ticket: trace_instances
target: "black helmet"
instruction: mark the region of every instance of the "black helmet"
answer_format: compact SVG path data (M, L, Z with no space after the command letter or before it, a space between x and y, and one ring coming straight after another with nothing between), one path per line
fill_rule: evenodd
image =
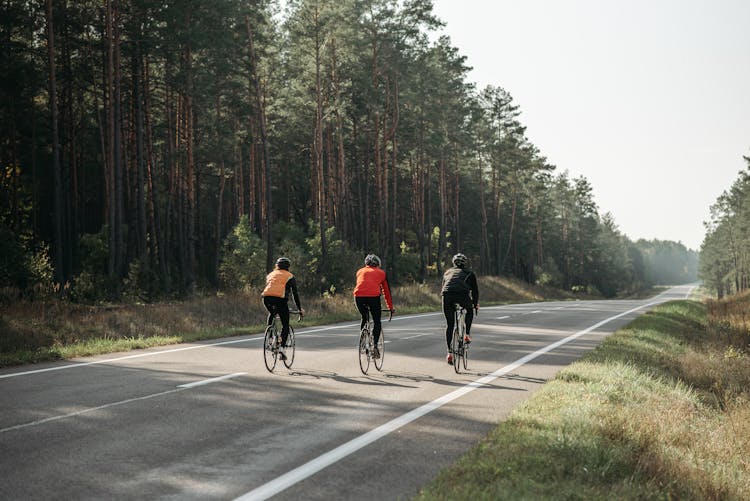
M457 253L459 254L454 255L452 259L453 265L459 268L462 268L466 266L468 260L466 256L461 253Z
M371 266L380 267L381 265L381 260L377 255L373 254L368 254L365 259L365 265L367 266Z
M290 261L288 258L284 257L279 257L276 262L276 266L280 269L289 270L290 266Z

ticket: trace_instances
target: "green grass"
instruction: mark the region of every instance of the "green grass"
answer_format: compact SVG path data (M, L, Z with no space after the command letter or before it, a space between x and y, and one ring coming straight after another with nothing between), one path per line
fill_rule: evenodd
M484 440L422 490L416 499L594 499L695 499L750 499L750 388L750 358L746 349L716 345L704 303L680 301L664 305L642 316L617 333L607 338L598 348L564 370L489 434Z

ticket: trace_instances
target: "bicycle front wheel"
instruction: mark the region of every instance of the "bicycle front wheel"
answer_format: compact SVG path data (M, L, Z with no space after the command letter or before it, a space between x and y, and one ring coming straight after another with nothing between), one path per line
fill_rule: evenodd
M367 374L369 369L370 359L370 352L369 339L370 335L368 329L362 329L359 339L358 347L358 351L359 361L360 368L363 374Z
M285 352L286 358L284 361L284 365L289 369L291 369L294 360L295 354L295 346L296 344L294 331L291 325L290 327L289 334L288 333L286 348Z
M278 350L276 346L276 331L273 325L267 327L265 332L263 350L265 366L269 372L273 372L277 362Z
M463 366L464 370L468 370L468 363L469 345L465 343L462 343L462 354Z
M385 353L384 340L384 332L381 331L378 343L377 342L377 347L380 356L374 360L376 369L379 371L382 371Z

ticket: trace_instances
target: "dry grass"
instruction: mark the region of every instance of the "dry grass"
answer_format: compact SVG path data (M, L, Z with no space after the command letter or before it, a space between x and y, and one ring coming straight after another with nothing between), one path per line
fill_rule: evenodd
M4 366L118 351L261 331L266 317L266 312L257 293L235 293L201 296L184 301L149 304L124 304L89 306L54 300L44 301L14 301L0 307L0 366ZM522 302L556 298L575 297L555 290L533 287L516 280L496 277L480 277L482 303ZM305 323L311 325L356 318L356 312L350 290L333 296L313 297L303 295L302 300L306 312ZM399 313L434 311L440 307L439 281L435 280L427 284L412 284L393 288L394 304Z
M631 499L750 500L750 356L747 344L746 313L750 307L750 295L726 300L726 304L703 304L692 301L675 302L657 308L605 340L599 348L565 370L519 408L488 437L420 493L420 499Z

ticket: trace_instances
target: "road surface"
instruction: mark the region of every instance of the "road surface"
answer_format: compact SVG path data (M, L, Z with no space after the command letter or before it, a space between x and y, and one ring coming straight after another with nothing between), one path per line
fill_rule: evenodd
M279 364L272 375L263 366L260 334L83 359L0 370L0 499L267 499L401 499L409 497L472 446L512 410L560 370L600 343L601 339L660 302L687 297L690 286L680 286L648 300L546 302L482 308L475 320L468 372L458 375L445 362L444 320L441 313L396 316L384 325L387 342L383 373L371 368L367 377L360 372L356 352L358 325L353 322L321 327L297 327L297 354L291 371Z

